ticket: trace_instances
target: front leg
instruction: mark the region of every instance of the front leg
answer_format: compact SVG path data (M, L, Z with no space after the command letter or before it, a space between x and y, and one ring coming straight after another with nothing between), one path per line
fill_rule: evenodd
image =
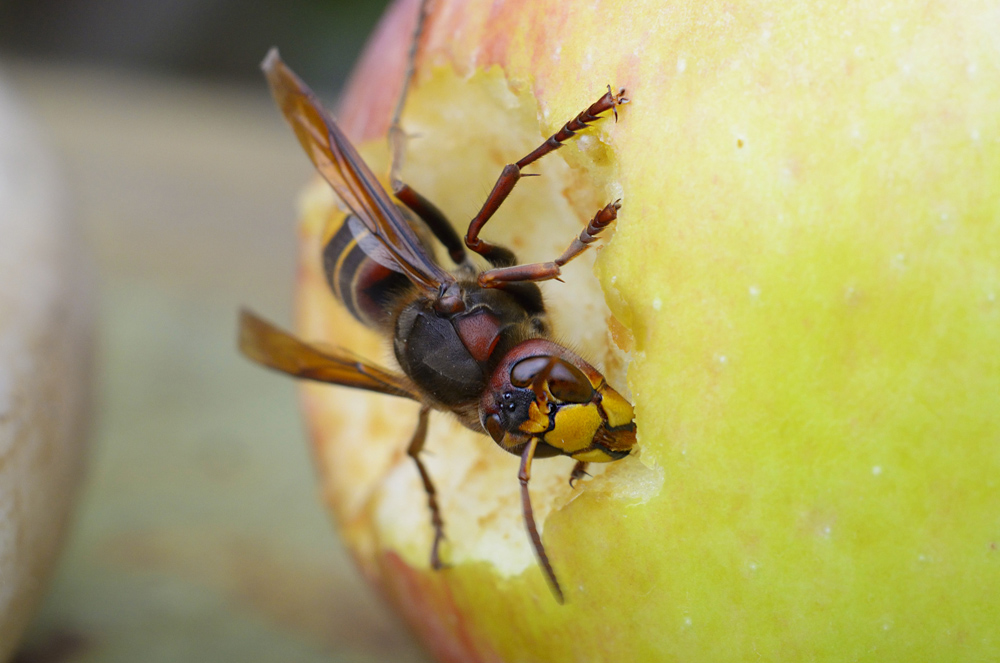
M478 282L481 287L502 287L505 283L526 281L537 282L558 278L561 273L561 267L585 251L589 246L608 225L617 218L617 213L621 206L620 200L609 204L596 214L587 226L556 261L493 268L478 275Z
M514 164L510 164L505 167L481 209L470 223L465 240L466 247L481 255L495 267L508 267L515 263L514 256L509 250L489 243L479 238L479 234L484 226L496 212L522 176L522 169L547 154L559 148L579 131L586 128L604 112L612 110L617 121L617 107L628 102L623 88L615 95L608 85L608 91L600 99L563 126L561 130L551 136L532 152Z

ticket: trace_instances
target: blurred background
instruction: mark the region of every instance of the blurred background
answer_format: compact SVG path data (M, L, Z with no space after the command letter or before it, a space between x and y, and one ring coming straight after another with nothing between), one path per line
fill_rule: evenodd
M279 46L285 59L331 103L385 5L385 0L262 1L247 3L231 0L0 0L0 84L13 89L57 155L69 191L70 213L83 227L100 286L99 378L89 472L56 577L15 661L19 663L114 661L423 661L405 630L358 579L324 512L299 416L293 382L250 365L235 353L235 314L242 303L285 325L290 319L295 271L295 198L311 169L270 99L257 65L271 45Z

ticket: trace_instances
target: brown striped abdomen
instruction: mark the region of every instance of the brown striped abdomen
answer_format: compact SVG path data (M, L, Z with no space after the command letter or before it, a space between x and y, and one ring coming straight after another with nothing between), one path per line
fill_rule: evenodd
M359 245L350 228L348 215L323 248L323 266L327 281L334 295L354 317L367 326L383 330L389 325L390 311L394 303L413 286L404 275L389 269L369 257Z

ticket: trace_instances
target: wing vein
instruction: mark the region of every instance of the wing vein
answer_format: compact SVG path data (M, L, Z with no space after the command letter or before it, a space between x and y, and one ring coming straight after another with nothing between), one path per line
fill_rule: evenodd
M384 247L393 264L388 267L403 274L429 298L436 299L446 286L455 282L455 277L438 265L426 251L421 242L377 179L313 93L281 60L276 50L271 50L262 66L275 99L314 166L342 200Z

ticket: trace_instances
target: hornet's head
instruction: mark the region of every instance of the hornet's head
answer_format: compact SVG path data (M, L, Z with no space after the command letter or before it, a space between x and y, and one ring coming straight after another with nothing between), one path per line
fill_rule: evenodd
M519 344L507 353L490 378L489 387L482 397L479 410L482 426L500 446L517 455L532 438L540 439L536 457L566 455L583 462L609 462L627 456L637 441L633 406L606 382L602 374L580 357L563 346L544 339L532 339Z

